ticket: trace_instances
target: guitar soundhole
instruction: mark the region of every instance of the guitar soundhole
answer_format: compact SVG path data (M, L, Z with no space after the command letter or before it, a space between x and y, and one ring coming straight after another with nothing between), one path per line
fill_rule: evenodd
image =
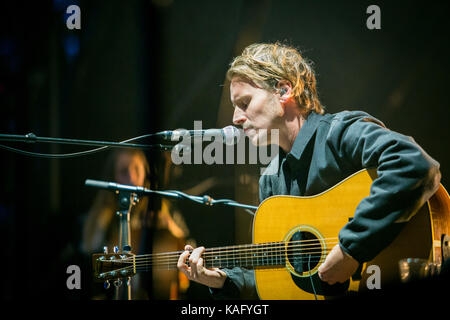
M289 241L287 255L289 261L295 271L299 274L307 273L312 270L318 265L321 260L322 254L322 250L321 245L319 240L313 233L305 231L296 231L293 235Z
M343 294L348 289L349 281L332 285L322 282L318 276L317 268L324 259L326 254L323 242L323 238L319 238L321 234L317 234L308 231L306 227L302 227L295 231L292 236L288 241L287 249L288 267L291 273L291 277L296 286L302 290L309 293L319 295L330 297Z

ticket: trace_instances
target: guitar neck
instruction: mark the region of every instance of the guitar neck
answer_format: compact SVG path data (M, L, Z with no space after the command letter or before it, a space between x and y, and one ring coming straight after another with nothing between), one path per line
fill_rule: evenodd
M240 267L251 268L267 266L281 266L285 265L286 247L284 242L275 242L271 243L256 244L222 247L206 249L202 256L204 262L204 266L208 268L225 268ZM136 271L147 271L151 268L165 269L167 270L176 269L178 260L180 255L183 251L176 251L178 252L159 253L135 256L136 266Z

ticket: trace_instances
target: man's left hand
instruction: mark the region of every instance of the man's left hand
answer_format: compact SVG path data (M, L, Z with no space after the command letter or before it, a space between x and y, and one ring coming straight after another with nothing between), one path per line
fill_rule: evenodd
M337 282L342 283L349 279L353 275L357 269L359 265L358 261L349 255L344 252L338 244L332 249L326 258L324 262L318 269L318 275L321 280L326 282L331 285Z

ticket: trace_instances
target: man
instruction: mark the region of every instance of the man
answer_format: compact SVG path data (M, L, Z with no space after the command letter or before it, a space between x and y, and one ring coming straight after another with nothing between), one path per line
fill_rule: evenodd
M361 201L352 220L342 228L339 234L339 244L332 249L318 270L320 279L330 284L347 281L362 263L371 260L393 240L405 224L438 188L440 179L439 164L425 153L411 138L389 130L378 120L363 112L356 111L352 112L347 111L326 115L317 95L315 75L311 67L298 51L291 47L277 43L249 45L232 63L227 73L230 84L231 100L235 109L233 119L234 125L240 125L253 144L278 143L280 148L279 159L271 162L270 166L278 166L275 174L262 176L260 180L260 202L270 196L280 194L307 196L323 192L362 168L377 167L378 178L373 181L370 196ZM218 298L257 298L253 272L242 268L224 269L208 269L203 267L202 254L206 248L186 246L178 261L178 267L190 279L209 286L213 295ZM271 132L278 129L279 138L276 142ZM189 258L189 266L185 264Z

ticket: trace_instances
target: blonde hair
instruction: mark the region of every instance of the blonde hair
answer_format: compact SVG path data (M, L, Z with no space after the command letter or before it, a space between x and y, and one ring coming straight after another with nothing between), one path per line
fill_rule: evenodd
M227 72L227 77L229 81L235 76L243 78L262 85L264 89L271 91L276 90L277 83L281 80L286 80L291 83L294 98L301 108L305 109L308 113L313 111L322 115L325 111L319 100L316 85L316 79L310 63L294 48L277 42L272 44L262 43L258 43L250 45L244 49L241 55L236 57L232 62Z

